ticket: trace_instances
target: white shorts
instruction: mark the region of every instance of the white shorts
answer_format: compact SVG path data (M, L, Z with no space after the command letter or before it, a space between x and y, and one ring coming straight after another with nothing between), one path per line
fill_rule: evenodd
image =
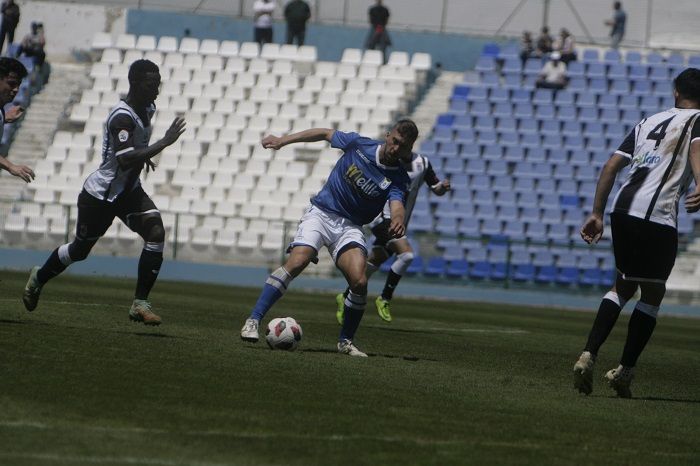
M349 246L354 244L362 249L366 255L367 249L364 235L361 228L349 220L336 214L327 212L315 206L311 205L305 212L301 219L296 233L293 240L290 244L290 249L296 246L310 246L318 252L322 246L326 246L334 262L337 261L337 255Z

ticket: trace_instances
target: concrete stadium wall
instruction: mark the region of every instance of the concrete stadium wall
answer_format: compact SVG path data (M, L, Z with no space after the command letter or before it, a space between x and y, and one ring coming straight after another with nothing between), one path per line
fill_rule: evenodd
M209 15L196 15L172 12L139 10L128 10L125 30L132 34L148 34L158 36L170 35L183 38L185 29L189 29L193 37L226 40L249 41L253 40L253 26L251 20ZM444 69L458 71L472 68L484 43L493 41L492 39L476 38L458 34L443 34L427 32L409 32L397 31L390 33L394 44L392 50L399 50L411 53L418 52L426 52L431 54L434 62L441 62ZM345 48L362 48L368 32L366 28L312 24L307 29L307 44L316 46L320 60L338 61ZM274 41L284 42L286 26L278 22L274 27Z

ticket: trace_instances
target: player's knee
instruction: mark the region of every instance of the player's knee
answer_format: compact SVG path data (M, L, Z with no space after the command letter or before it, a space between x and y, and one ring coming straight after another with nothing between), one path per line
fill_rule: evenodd
M414 254L412 251L408 251L397 255L397 260L399 260L406 264L406 267L410 265L414 259Z
M350 289L353 293L363 295L367 294L367 287L368 281L366 276L363 274L359 276L354 277L349 280L349 285Z
M163 243L165 240L165 230L163 226L162 222L154 223L150 225L146 233L145 238L146 242L159 243Z
M404 275L406 271L412 262L414 258L413 252L409 251L402 253L398 254L395 261L391 266L391 270L398 275Z
M68 245L67 249L68 255L70 258L71 262L81 261L86 259L90 253L92 248L95 243L87 241L77 239Z

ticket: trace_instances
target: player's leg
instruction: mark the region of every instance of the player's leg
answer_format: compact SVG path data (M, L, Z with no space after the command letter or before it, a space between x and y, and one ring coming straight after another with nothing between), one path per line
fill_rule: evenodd
M574 387L581 393L588 394L592 393L593 373L594 363L600 348L611 332L625 303L633 296L637 288L637 282L625 280L618 271L616 281L611 290L606 293L601 302L592 327L589 333L585 347L574 367Z
M152 307L148 299L150 293L155 283L163 261L163 255L165 236L165 231L160 213L151 198L145 193L141 187L137 187L117 202L118 215L127 227L139 235L145 242L140 256L137 272L137 282L133 301L129 313L130 320L137 322L142 322L146 325L159 325L163 320L152 311Z
M387 247L390 251L396 255L396 259L389 270L382 293L375 302L379 316L386 322L392 322L392 317L390 311L390 302L393 297L393 294L399 282L412 262L414 257L414 252L407 238L404 237L389 241Z
M318 251L326 242L325 234L327 227L325 214L317 208L312 206L306 211L299 224L294 238L288 249L290 253L285 264L274 271L267 278L260 295L241 331L241 337L244 341L257 342L259 338L258 330L260 322L275 303L283 296L292 280L302 272L311 261L316 261Z
M78 197L78 213L75 239L71 242L58 247L51 254L42 267L33 267L23 293L23 302L27 310L32 311L36 308L42 288L48 281L62 273L73 262L82 261L87 257L99 238L104 234L111 224L115 215L111 205L95 198L83 190Z
M367 277L365 273L366 263L366 250L358 244L350 244L341 249L335 263L344 275L349 285L349 292L344 301L344 317L339 337L338 348L339 352L353 356L367 357L368 356L354 346L353 339L362 319L366 305L367 297Z

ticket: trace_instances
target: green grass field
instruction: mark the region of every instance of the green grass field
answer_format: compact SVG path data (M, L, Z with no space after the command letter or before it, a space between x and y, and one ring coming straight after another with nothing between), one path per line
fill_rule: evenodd
M62 276L46 287L37 311L26 313L19 299L27 275L2 272L0 306L0 465L79 464L210 465L403 465L524 464L585 465L700 464L700 320L662 317L649 346L641 358L631 400L618 399L599 381L605 371L618 363L628 318L622 317L599 358L593 395L586 397L573 391L571 371L594 316L590 313L493 305L395 299L393 324L384 324L370 306L355 342L372 357L366 359L345 357L334 352L337 335L333 295L289 292L268 317L291 315L303 325L304 338L297 352L270 351L263 341L255 345L241 343L238 332L259 290L160 282L151 298L165 324L154 329L127 321L133 281Z

